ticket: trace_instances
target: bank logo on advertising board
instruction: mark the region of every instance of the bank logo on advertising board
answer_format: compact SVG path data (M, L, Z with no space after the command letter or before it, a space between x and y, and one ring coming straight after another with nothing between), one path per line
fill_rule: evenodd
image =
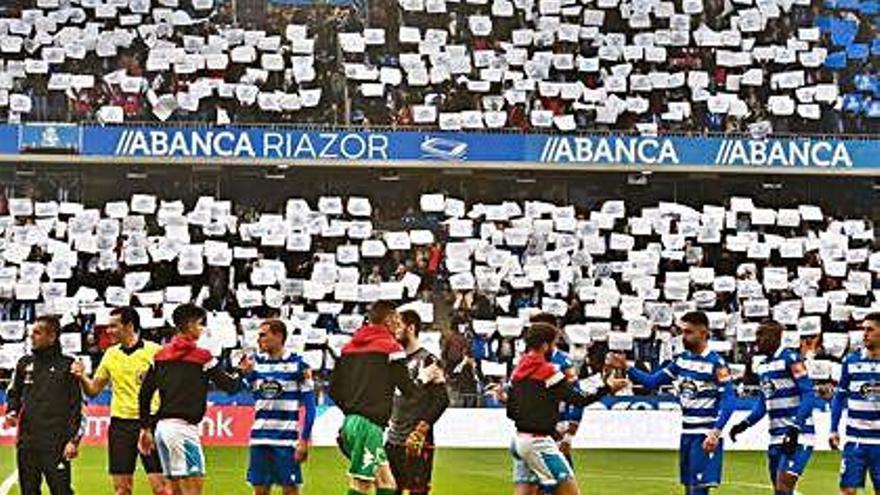
M852 168L854 163L845 143L841 142L802 140L760 140L726 139L721 142L715 157L714 164L721 165L772 167L846 168Z
M608 137L575 137L559 136L557 137L548 137L543 147L539 161L554 163L571 163L575 162L605 164L668 164L673 165L680 164L679 153L673 141L668 138L630 138Z

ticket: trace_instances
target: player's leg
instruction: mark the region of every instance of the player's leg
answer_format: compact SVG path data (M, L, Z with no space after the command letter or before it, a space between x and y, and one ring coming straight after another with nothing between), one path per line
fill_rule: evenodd
M529 467L522 458L519 451L526 448L522 443L518 436L513 439L509 450L513 459L513 473L514 495L538 495L540 492L539 477Z
M390 465L386 460L378 466L376 472L375 484L376 488L376 495L395 495L397 491L397 486L396 481L391 470ZM382 447L383 453L384 451L384 447Z
M863 447L848 441L844 447L841 459L841 472L839 485L841 495L856 495L857 491L865 487L867 471L867 462L866 453Z
M189 476L178 480L180 491L180 495L202 495L203 491L203 476Z
M776 492L779 495L789 495L793 494L799 480L805 470L814 449L802 445L798 445L794 453L790 455L785 455L780 458L780 463L777 470L777 479L775 480Z
M18 482L21 495L41 495L42 472L40 466L38 457L34 451L28 449L24 449L19 447L16 451L17 460Z
M146 456L140 454L140 459L153 495L166 495L172 492L170 483L163 473L161 462L157 450L155 450ZM135 449L136 445L137 440L135 440Z
M270 460L268 457L268 447L262 446L251 446L249 449L249 461L247 473L247 481L253 488L254 495L268 495L271 491L271 483L269 470Z
M410 468L408 484L409 495L428 495L430 492L432 477L434 453L434 445L427 445L420 456L412 458L409 466Z
M136 466L138 451L137 445L140 428L138 421L130 422L116 418L111 418L108 430L108 467L115 495L131 495L133 487L133 476Z
M341 437L343 451L348 453L350 461L349 473L350 479L348 495L365 495L371 492L374 486L378 489L377 478L380 465L388 463L383 449L381 449L382 458L378 460L376 449L371 447L377 443L381 446L384 440L382 431L378 426L374 425L365 418L355 415L350 415L345 418ZM393 480L388 467L388 476Z
M708 495L710 490L720 484L723 465L723 439L719 442L714 452L706 453L702 445L706 435L687 435L691 437L688 444L687 475L687 494L692 495Z
M574 473L555 441L548 437L537 437L521 436L517 452L524 462L537 477L542 487L551 489L554 495L579 495L580 491L575 480Z
M867 450L867 464L876 495L880 495L880 446L876 445L872 445L863 447Z
M271 455L272 479L270 485L280 485L283 495L298 495L300 486L304 483L301 466L295 459L295 447L270 447Z
M770 445L768 449L768 467L770 478L770 484L775 485L778 475L780 463L783 456L780 445Z
M397 485L396 495L402 495L405 490L411 488L408 474L411 470L411 461L404 446L393 444L389 442L385 444L385 448L391 471Z
M61 452L42 452L40 461L42 473L45 479L51 495L73 495L71 467L70 461L64 459Z

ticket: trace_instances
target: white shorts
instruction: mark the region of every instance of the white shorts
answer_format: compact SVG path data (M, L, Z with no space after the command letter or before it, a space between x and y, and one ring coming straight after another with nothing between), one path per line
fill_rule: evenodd
M194 477L200 477L205 475L205 466L204 455L200 441L198 426L179 419L163 419L158 422L155 429L155 441L164 475L170 479Z
M514 459L514 484L539 484L546 487L554 487L574 477L573 471L555 441L550 436L535 436L521 433L515 436L511 445L511 453Z

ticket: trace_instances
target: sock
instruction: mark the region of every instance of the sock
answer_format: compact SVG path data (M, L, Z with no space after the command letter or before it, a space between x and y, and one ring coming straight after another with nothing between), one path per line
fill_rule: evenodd
M793 493L789 491L783 491L777 490L773 493L775 493L775 495L793 495Z
M366 495L366 494L350 488L347 492L346 495Z
M689 495L709 495L709 489L707 488L692 488L688 494Z
M377 488L375 492L376 495L395 495L397 490L385 488Z

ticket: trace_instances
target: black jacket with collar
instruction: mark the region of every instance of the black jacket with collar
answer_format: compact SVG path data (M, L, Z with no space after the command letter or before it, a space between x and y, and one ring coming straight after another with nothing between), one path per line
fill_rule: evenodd
M71 374L70 369L74 359L62 354L60 345L57 341L52 347L35 351L21 358L17 364L7 395L7 410L18 414L19 422L17 443L19 447L42 450L61 450L68 441L79 441L83 403L79 381Z

